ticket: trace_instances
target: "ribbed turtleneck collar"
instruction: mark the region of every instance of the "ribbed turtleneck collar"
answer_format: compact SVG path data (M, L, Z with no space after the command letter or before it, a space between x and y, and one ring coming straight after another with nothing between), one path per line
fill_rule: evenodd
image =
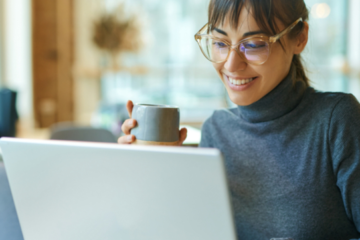
M299 103L304 93L306 88L306 84L302 80L294 81L296 75L295 70L292 66L286 78L282 81L270 92L262 98L256 102L250 105L246 106L238 106L240 117L249 122L255 123L262 122L270 121L278 118L286 114L294 109Z

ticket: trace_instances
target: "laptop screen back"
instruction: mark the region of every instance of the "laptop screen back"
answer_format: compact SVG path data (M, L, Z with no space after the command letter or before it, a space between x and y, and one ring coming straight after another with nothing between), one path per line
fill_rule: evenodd
M236 239L223 161L220 152L214 149L201 149L181 147L145 147L113 144L58 141L42 141L1 138L0 144L10 185L25 240L55 240L59 239L74 240L90 239L153 240L232 240Z

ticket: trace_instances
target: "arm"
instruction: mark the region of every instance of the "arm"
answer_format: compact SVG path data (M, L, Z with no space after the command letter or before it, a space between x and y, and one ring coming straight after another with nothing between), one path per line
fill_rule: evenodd
M329 144L331 151L332 161L334 173L337 179L337 185L340 189L346 212L349 220L353 222L358 232L360 232L360 105L353 95L346 94L337 103L333 110L329 127Z

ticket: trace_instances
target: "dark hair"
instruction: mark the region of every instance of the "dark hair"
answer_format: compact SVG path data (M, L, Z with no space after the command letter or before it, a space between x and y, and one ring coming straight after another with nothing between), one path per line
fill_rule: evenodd
M243 6L252 9L253 16L261 30L270 35L274 35L280 31L275 21L276 18L281 21L285 26L289 26L299 18L302 17L303 21L307 21L309 13L303 0L211 0L209 5L208 16L208 23L213 27L224 23L226 17L229 16L230 23L231 27L238 28L238 19ZM292 66L296 68L296 78L302 79L309 87L309 80L306 75L302 60L300 55L294 54L292 62ZM303 22L300 22L288 35L290 39L294 38L303 30L304 26ZM281 39L280 43L283 48L283 46Z

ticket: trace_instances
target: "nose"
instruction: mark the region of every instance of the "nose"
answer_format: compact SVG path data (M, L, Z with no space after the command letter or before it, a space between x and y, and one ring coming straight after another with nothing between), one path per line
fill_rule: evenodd
M227 71L232 72L240 71L245 69L247 67L247 63L245 61L242 56L240 56L238 52L234 49L232 49L228 58L224 65L224 67Z

